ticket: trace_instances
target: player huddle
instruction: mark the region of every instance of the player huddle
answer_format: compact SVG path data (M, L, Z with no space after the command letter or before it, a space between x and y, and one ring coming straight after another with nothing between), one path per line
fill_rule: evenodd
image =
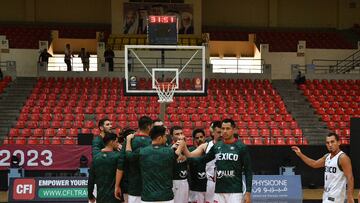
M154 121L143 115L138 122L139 129L135 132L131 130L125 130L120 137L124 138L123 147L119 147L119 140L115 134L111 133L111 121L106 119L98 121L101 135L93 139L93 162L90 171L88 192L90 201L94 203L95 199L93 192L95 183L97 187L96 202L127 202L131 203L144 202L169 202L182 203L195 202L199 203L228 202L251 202L250 196L252 179L250 156L246 146L234 136L235 124L233 120L213 121L210 128L211 140L206 139L204 130L196 128L193 132L193 147L187 148L183 129L179 126L172 127L169 132L160 120ZM246 187L243 188L243 174L245 174Z
M154 121L146 116L142 116L138 122L139 129L135 131L130 129L124 130L119 137L112 132L111 120L105 119L99 121L100 135L93 139L93 160L88 183L88 195L90 202L98 201L98 203L125 202L133 203L144 202L185 203L216 203L251 202L252 174L250 155L247 148L235 135L235 123L231 118L212 122L210 129L212 139L206 140L204 129L195 129L192 134L193 138L193 147L188 148L186 144L183 129L179 126L175 126L170 129L169 133L161 120ZM338 135L331 133L326 137L326 145L329 153L316 161L303 154L298 147L293 146L292 150L309 166L315 168L325 167L324 175L325 185L323 196L323 202L343 203L346 197L348 202L354 202L353 196L354 180L352 172L351 162L348 156L340 150L340 143ZM96 199L93 193L95 183L97 187L97 194Z

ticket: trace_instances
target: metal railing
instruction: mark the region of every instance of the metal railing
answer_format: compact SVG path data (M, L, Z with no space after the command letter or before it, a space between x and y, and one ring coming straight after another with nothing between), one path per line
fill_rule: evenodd
M49 58L49 62L47 65L47 70L50 71L67 71L67 66L64 61L64 55L52 55L54 56ZM72 57L71 62L72 67L72 71L83 71L83 64L80 57ZM98 63L99 59L98 59L97 55L91 55L89 61L89 71L97 71L98 69Z
M359 50L344 59L339 60L323 59L313 59L311 64L315 65L317 71L318 70L323 70L320 72L331 73L360 73L360 50Z
M212 64L213 72L216 73L264 73L264 69L266 65L264 59L253 59L223 58L210 58L210 63Z

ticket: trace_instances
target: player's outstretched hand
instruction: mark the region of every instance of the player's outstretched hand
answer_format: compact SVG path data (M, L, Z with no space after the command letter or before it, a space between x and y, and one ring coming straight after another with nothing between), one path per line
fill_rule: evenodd
M292 146L291 148L298 156L301 152L300 148L296 146Z
M121 200L121 188L119 186L115 186L115 188L114 195L116 199Z

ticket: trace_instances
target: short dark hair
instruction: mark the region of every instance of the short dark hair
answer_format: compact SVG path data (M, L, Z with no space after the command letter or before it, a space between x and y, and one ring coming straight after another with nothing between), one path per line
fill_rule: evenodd
M98 123L98 124L99 129L102 125L103 127L106 121L111 121L107 118L102 118L104 119L100 119Z
M162 126L154 126L150 131L150 133L149 134L152 140L155 140L157 137L164 136L166 131L166 128Z
M149 125L150 127L153 123L153 121L150 117L146 116L143 116L139 119L138 123L139 129L142 130L146 130Z
M222 124L221 121L213 121L210 126L210 128L214 130L217 126L218 129L219 127L220 129Z
M334 136L337 142L338 141L340 140L338 135L336 133L332 132L328 134L327 137L329 137Z
M126 138L127 136L136 132L134 129L128 128L126 129L124 129L120 135L121 137Z
M103 141L105 146L111 141L115 141L117 139L117 135L114 133L105 133L104 138L103 136Z
M192 133L192 137L195 138L195 135L198 133L202 133L204 137L205 135L205 131L202 129L195 129Z
M176 130L180 130L184 129L180 126L173 126L170 130L170 135L173 135L173 132Z
M234 128L236 127L234 120L233 120L229 118L222 120L221 126L223 123L230 123L233 129Z

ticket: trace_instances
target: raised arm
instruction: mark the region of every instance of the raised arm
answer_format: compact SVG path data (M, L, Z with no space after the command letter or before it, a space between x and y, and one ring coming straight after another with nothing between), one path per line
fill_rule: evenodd
M313 168L320 168L325 166L325 156L317 160L312 159L308 157L301 152L300 148L296 146L292 146L291 148L302 161L309 166Z
M350 158L345 154L341 154L340 157L339 162L342 169L347 180L347 202L349 203L353 203L354 201L353 192L354 194L354 179L352 171L352 166Z
M209 143L204 143L197 147L194 151L190 152L187 147L184 141L181 141L181 144L183 148L183 154L187 157L198 157L202 156L205 152L206 148L208 144Z

